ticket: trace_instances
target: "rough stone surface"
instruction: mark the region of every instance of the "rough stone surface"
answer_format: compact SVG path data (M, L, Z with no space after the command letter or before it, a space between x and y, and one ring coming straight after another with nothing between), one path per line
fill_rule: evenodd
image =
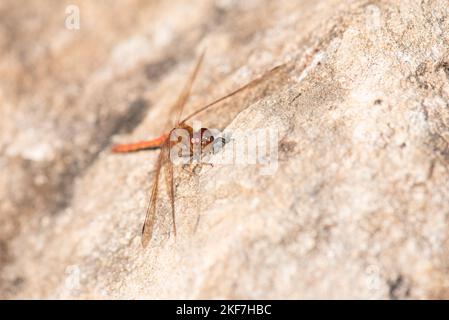
M81 15L80 30L68 30L64 25L66 2L53 0L27 1L27 7L14 0L0 2L0 298L449 298L449 14L447 0L345 1L232 1L71 1L79 6ZM264 84L232 99L221 108L202 115L205 124L223 123L230 130L272 126L279 130L279 166L274 175L261 175L259 166L213 166L191 176L176 169L177 238L168 235L171 225L167 209L161 210L154 239L146 250L140 246L140 230L152 180L152 172L157 150L119 156L109 152L112 143L155 137L162 133L169 109L204 46L208 53L185 114L285 62L289 66L282 74L274 74Z

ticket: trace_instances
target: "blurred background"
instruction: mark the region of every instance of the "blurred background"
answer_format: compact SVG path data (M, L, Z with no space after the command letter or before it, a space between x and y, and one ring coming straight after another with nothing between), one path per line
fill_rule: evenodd
M167 105L176 93L201 50L207 47L208 51L198 90L205 95L197 97L197 103L209 101L211 97L218 97L278 63L295 53L298 35L293 27L298 25L298 17L288 18L289 12L299 5L307 7L309 1L236 1L232 0L186 1L129 0L77 1L39 0L21 1L5 0L0 3L0 286L0 296L15 295L27 281L14 264L18 256L36 254L45 247L45 241L34 243L39 249L22 250L29 234L38 234L70 205L76 181L97 158L100 153L111 145L114 135L131 133L145 118L146 114L156 103L155 99L161 98L160 104ZM144 139L161 133L166 116L162 107L161 115L149 121L137 136ZM5 271L4 265L10 265L13 272ZM312 14L296 10L296 15ZM11 243L22 243L14 250ZM221 86L210 86L220 81Z
M449 83L449 16L447 0L414 1L314 0L73 0L1 0L0 5L0 298L241 298L380 298L384 299L447 298L449 294L447 270L448 244ZM139 242L157 151L114 156L110 151L112 144L159 137L164 131L170 108L201 52L207 47L207 54L184 114L235 89L280 64L290 66L261 85L227 102L225 114L215 110L202 115L208 127L221 122L235 110L239 117L230 125L234 129L266 128L272 124L279 132L279 169L272 176L260 176L256 167L207 168L198 175L199 192L191 176L178 179L176 199L178 238L166 236L172 221L161 213L152 243L145 251Z

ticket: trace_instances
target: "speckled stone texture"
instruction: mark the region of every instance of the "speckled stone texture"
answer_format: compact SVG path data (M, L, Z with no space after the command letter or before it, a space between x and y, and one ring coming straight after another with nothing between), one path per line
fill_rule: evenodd
M0 298L123 298L375 298L380 299L449 298L449 7L446 0L396 0L380 1L342 0L266 1L200 0L178 1L90 1L28 0L26 5L20 1L0 1ZM208 50L185 114L242 85L281 63L288 67L216 109L203 114L201 119L206 126L216 125L231 131L272 127L279 131L278 168L273 175L261 175L259 166L206 166L194 176L175 168L177 236L170 235L171 221L164 191L154 237L146 249L141 248L140 235L158 150L117 156L109 151L113 143L157 137L164 131L170 108L202 49ZM68 30L65 25L68 4L80 7L80 30Z

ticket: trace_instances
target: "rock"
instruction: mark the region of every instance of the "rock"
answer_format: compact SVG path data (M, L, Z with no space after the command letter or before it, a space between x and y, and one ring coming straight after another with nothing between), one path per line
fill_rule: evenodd
M446 1L202 1L132 1L113 3L79 1L80 29L65 27L66 5L55 1L31 1L27 7L5 0L0 6L0 167L0 297L5 298L370 298L449 298L449 278L447 274L449 206L449 38L449 11ZM109 152L113 143L157 137L164 131L170 108L203 48L208 51L184 115L258 77L276 65L285 64L282 72L270 74L264 82L200 116L206 126L220 126L230 132L246 129L275 128L279 134L277 170L263 175L263 165L224 165L205 166L193 176L175 168L177 234L174 238L164 187L154 238L145 250L141 246L140 235L158 150L121 155Z

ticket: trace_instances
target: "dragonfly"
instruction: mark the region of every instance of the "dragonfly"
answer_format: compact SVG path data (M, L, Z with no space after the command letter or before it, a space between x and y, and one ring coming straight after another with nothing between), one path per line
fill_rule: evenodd
M261 76L251 81L231 92L203 106L184 118L182 118L183 110L191 94L192 88L204 59L205 52L202 52L199 57L191 73L183 87L177 99L168 111L171 116L177 114L174 124L169 118L166 127L171 129L160 136L154 139L130 143L120 144L113 146L112 152L117 153L127 153L145 150L161 149L159 155L156 161L153 182L145 218L142 229L141 240L143 248L147 247L153 236L153 232L157 214L157 204L159 197L160 178L162 170L164 171L165 179L171 211L171 217L174 235L176 235L175 196L173 163L170 158L170 151L181 143L188 144L183 150L188 150L188 156L193 157L193 150L205 150L216 142L213 135L207 134L208 128L201 128L199 135L195 135L193 128L186 122L202 113L216 106L221 102L257 85L274 73L285 67L285 64L276 66ZM178 129L182 129L189 133L189 139L179 140L174 134Z

